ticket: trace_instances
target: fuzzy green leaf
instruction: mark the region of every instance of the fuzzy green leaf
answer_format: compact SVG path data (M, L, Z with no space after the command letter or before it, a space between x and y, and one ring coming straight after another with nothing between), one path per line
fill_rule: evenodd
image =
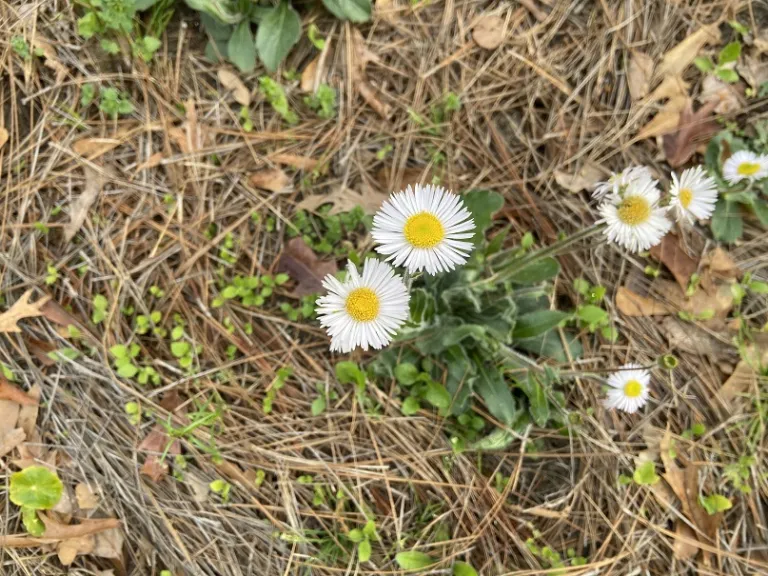
M256 51L253 37L250 26L249 20L243 20L237 25L228 42L227 47L227 51L230 61L238 67L243 72L250 72L254 69L256 61Z
M741 209L738 203L727 200L721 196L717 203L711 221L711 228L715 239L725 243L732 243L741 238L743 231L743 225Z
M405 386L409 386L415 383L420 373L419 369L412 363L404 362L406 363L399 364L395 367L394 372L395 377L399 384Z
M475 389L487 406L491 414L502 423L511 426L514 422L518 413L516 402L505 380L496 366L487 365L480 361L475 361L478 376L474 383Z
M719 494L713 494L709 496L700 498L700 502L710 516L718 513L732 508L733 504L727 497Z
M472 215L475 225L476 232L473 240L477 245L484 239L486 229L491 225L494 214L500 210L504 203L503 197L498 193L486 190L474 190L464 194L462 197L467 208Z
M371 16L372 8L370 0L323 0L323 4L333 15L342 20L348 20L354 22L367 22Z
M571 315L560 311L550 310L540 310L522 315L518 318L513 331L513 338L518 339L533 338L539 336L556 327L564 320Z
M31 466L19 472L12 474L10 480L10 500L15 504L21 507L27 507L35 510L52 509L60 501L63 491L63 484L56 474L44 466Z
M372 550L370 540L366 539L359 543L358 548L358 554L360 562L365 562L369 561L371 556Z
M336 364L335 371L337 378L341 384L355 384L360 388L365 388L365 375L360 369L356 362L344 361Z
M313 416L317 416L321 414L325 411L326 407L326 400L324 396L319 396L312 402L311 407L311 412Z
M713 63L710 58L706 57L696 57L693 62L696 67L703 73L709 73L714 71L715 67Z
M437 382L429 381L426 385L424 396L424 399L432 405L440 409L447 409L451 403L451 397L445 387Z
M181 358L187 355L191 350L191 346L189 342L181 341L171 342L171 352L175 358Z
M738 60L741 54L741 43L737 41L728 44L720 51L718 58L718 64L721 66Z
M646 461L638 466L633 473L633 478L636 483L640 485L652 485L659 481L660 477L655 473L655 463L652 461Z
M532 263L517 271L509 280L515 284L536 284L554 278L560 271L560 266L557 260L551 257L547 257Z
M29 534L36 537L39 537L43 535L45 531L45 526L39 517L36 509L25 506L21 508L23 525Z
M301 25L299 17L288 1L283 0L279 5L273 8L263 18L259 25L256 37L256 48L260 58L268 70L275 71L281 62L301 37Z
M127 362L119 366L116 372L120 377L129 379L134 377L138 372L139 370L137 366L129 362Z

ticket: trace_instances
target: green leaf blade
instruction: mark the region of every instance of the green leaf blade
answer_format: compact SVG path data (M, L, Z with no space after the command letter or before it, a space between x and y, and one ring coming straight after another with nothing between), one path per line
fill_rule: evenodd
M567 319L570 315L564 312L552 310L541 310L532 312L519 316L513 330L513 339L519 339L534 338L545 333L559 325L563 320Z
M250 26L249 20L243 20L237 26L231 36L227 44L227 51L230 61L237 66L239 70L246 73L253 71L256 61L256 51L253 37Z
M409 571L416 570L420 570L436 563L435 559L427 554L416 551L400 552L396 555L395 559L398 565L401 569Z
M298 14L287 1L283 1L264 16L258 27L255 45L260 58L268 70L274 72L282 61L301 37L301 24Z
M371 17L372 9L370 0L323 0L323 4L333 15L342 20L348 20L352 22L360 23L369 21Z

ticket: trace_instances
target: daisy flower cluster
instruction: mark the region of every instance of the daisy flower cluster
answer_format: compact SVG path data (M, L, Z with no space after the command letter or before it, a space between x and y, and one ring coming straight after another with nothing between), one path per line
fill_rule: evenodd
M409 319L409 291L403 278L396 273L394 267L404 267L408 275L423 272L432 275L447 272L466 262L472 250L475 224L461 197L438 186L416 186L391 195L374 217L372 235L378 253L386 257L386 262L371 258L365 260L361 274L352 262L347 263L347 280L341 281L329 274L322 283L329 293L317 300L318 317L331 338L331 350L347 353L358 347L380 349L389 344L397 331Z
M632 252L645 251L658 244L673 225L670 214L680 222L688 225L711 217L718 199L718 192L715 180L707 174L702 165L684 170L681 175L671 174L672 183L668 191L668 198L663 203L658 182L646 166L628 168L618 173L613 173L607 181L598 183L592 196L602 202L598 209L601 217L598 223L606 224L605 233L608 240ZM761 156L745 150L736 152L723 165L723 178L732 185L742 181L752 182L768 177L768 156Z

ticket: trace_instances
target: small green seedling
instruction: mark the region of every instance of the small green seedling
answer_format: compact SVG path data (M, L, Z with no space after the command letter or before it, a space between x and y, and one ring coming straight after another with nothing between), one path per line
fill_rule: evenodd
M231 488L231 484L222 479L218 479L213 481L209 484L210 491L220 496L222 503L226 504L229 500Z
M269 386L267 390L267 393L263 401L263 410L265 414L270 414L272 411L273 403L278 391L283 388L287 380L293 373L292 368L288 367L284 367L277 370L276 377Z
M699 501L702 506L710 516L731 509L733 505L730 499L720 494L713 494L705 497L700 496Z
M110 88L101 89L100 96L100 100L99 109L105 114L114 120L120 115L128 115L134 112L134 107L130 100L129 96L125 93L121 93L115 88Z
M636 467L633 476L634 481L639 485L645 485L649 486L658 482L660 478L655 471L655 463L652 461L646 461Z
M717 65L708 57L698 57L694 59L694 63L701 72L707 74L712 74L722 81L729 83L735 83L739 81L739 76L735 69L736 64L740 58L742 45L739 41L735 41L728 44L719 52Z
M294 111L290 109L287 97L282 86L274 80L266 76L259 77L259 87L265 99L278 114L289 124L293 125L298 123L298 117Z
M323 119L330 119L336 117L337 99L337 91L327 84L320 84L314 94L305 97L304 102L309 108L316 112L319 117Z
M92 316L92 320L94 324L99 324L104 321L106 317L107 311L109 305L107 299L102 295L98 294L93 297L92 304L93 309Z
M56 474L44 466L31 466L19 472L12 474L10 480L9 495L11 502L21 507L23 523L28 532L34 536L43 536L45 527L37 514L37 510L49 510L56 506L63 494L63 484Z

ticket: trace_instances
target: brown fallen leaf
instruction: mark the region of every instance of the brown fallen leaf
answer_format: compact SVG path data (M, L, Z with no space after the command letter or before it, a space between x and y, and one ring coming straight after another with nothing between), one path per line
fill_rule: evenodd
M50 296L44 296L33 303L28 302L35 289L29 289L6 311L0 314L0 333L18 333L22 331L18 326L18 321L24 318L38 317L42 315L41 308L50 298Z
M654 65L653 59L645 53L638 51L634 51L630 57L627 74L627 81L630 94L632 100L637 100L646 96L649 92L651 79L653 75Z
M705 103L715 101L714 113L723 114L735 113L741 111L746 104L746 100L743 94L744 84L734 85L723 82L713 75L706 75L702 83L702 88L699 97L700 102ZM741 87L742 93L738 90L737 86Z
M600 168L591 163L586 163L580 170L573 174L557 170L554 173L554 178L558 185L567 190L574 193L586 190L590 190L599 182L604 178L604 173Z
M693 324L684 322L672 316L663 319L660 325L661 330L668 342L670 349L708 357L709 359L714 360L728 354L729 348L709 333Z
M272 162L278 164L291 166L300 170L314 170L320 163L318 160L308 157L284 153L276 153L267 157Z
M681 113L689 106L691 101L689 97L685 96L676 96L671 98L659 111L638 133L636 138L640 140L672 133L679 129Z
M40 517L45 527L45 531L43 537L48 540L66 540L83 537L112 529L118 528L122 525L119 520L114 518L94 519L81 519L79 524L62 524L48 514L42 513Z
M290 240L285 246L277 264L277 271L288 273L291 278L298 283L293 294L299 297L323 291L322 282L326 275L335 274L338 269L335 261L321 261L301 237Z
M615 299L616 305L620 312L626 316L643 317L661 315L667 315L672 313L670 307L654 298L643 296L634 292L625 286L621 286L618 290Z
M698 146L707 144L712 136L720 130L720 126L711 114L719 102L710 100L694 113L692 108L692 104L689 99L680 115L680 121L677 131L673 134L664 135L663 146L668 163L673 167L678 167L683 165L693 156Z
M333 215L349 211L357 207L361 207L366 214L374 214L381 206L388 195L376 191L366 184L361 184L362 194L345 186L336 187L331 193L307 196L296 205L297 209L313 211L325 204L333 204L328 214Z
M717 23L702 27L688 36L682 41L666 53L657 67L655 75L658 79L670 75L680 75L693 61L698 56L700 51L706 44L717 45L721 43L721 36Z
M57 362L48 355L58 349L57 346L52 343L29 337L24 339L28 349L43 366L49 367L55 365Z
M152 479L156 482L160 482L167 474L169 468L166 460L171 459L181 453L181 442L177 439L172 439L161 425L156 424L138 446L137 451L149 452L140 471L144 475ZM183 417L184 413L180 408L183 404L183 400L177 391L172 391L164 396L160 403L161 407L177 416ZM166 456L165 460L159 459L164 453Z
M250 92L246 87L238 75L227 69L220 69L217 74L219 81L226 89L231 91L233 97L237 103L243 106L248 106L251 102L251 96Z
M165 159L165 155L161 152L156 152L149 157L146 161L136 167L135 172L137 174L142 171L148 169L153 168L161 164L164 159Z
M672 234L666 234L660 243L650 249L650 256L659 261L667 267L683 290L687 289L690 283L691 276L696 272L698 268L697 264L680 246L680 238Z
M768 62L761 61L757 58L747 55L742 57L741 61L735 66L739 73L753 89L758 90L761 85L768 81Z
M673 543L673 553L676 559L681 560L687 560L694 557L698 553L699 548L695 543L697 540L695 533L686 523L679 519L675 520L675 539Z
M98 497L88 484L81 483L75 486L75 494L78 506L82 510L90 510L96 508L100 502Z
M118 133L114 138L84 138L77 141L73 144L72 148L75 153L88 159L93 160L101 156L107 152L121 145L123 140Z
M322 57L322 54L318 54L314 59L309 62L302 72L300 80L300 88L303 92L312 93L316 90L316 82L318 67Z
M95 536L95 544L91 554L96 557L119 560L124 556L122 551L124 539L121 528L111 528L98 532Z
M67 566L71 565L77 556L91 553L95 545L95 537L91 535L64 540L59 543L57 550L58 558L62 565Z
M14 402L20 405L37 405L39 400L21 390L21 389L8 382L4 377L0 376L0 400L6 400Z
M645 103L653 103L658 101L680 97L688 97L689 93L690 85L681 78L683 77L679 76L666 76L655 90L646 98Z
M0 148L1 148L6 144L9 139L9 134L7 129L3 127L0 127Z
M33 46L41 50L45 59L45 66L52 69L55 73L55 78L56 84L61 83L68 73L68 68L59 61L57 52L53 46L43 39L36 35L33 41Z
M20 409L20 405L15 402L7 400L0 400L0 444L4 443L7 437L12 434L17 427L18 417Z
M768 363L768 349L762 350L752 346L747 351L747 359L739 361L733 371L717 392L717 397L727 407L730 414L737 414L742 412L746 399L753 392L758 390L760 375L756 372L755 367Z
M382 118L387 119L391 112L391 106L383 101L379 98L379 91L369 83L366 71L366 65L370 62L380 62L379 57L366 48L364 38L358 28L354 28L351 33L352 53L353 62L352 69L352 80L357 91L361 96Z
M196 106L194 99L189 99L184 103L186 112L186 119L181 126L168 128L166 131L169 137L176 144L183 154L190 154L199 151L204 147L203 136L198 124Z
M743 273L736 263L724 249L718 246L706 255L702 260L702 266L706 268L717 277L725 279L737 279L741 277Z
M70 205L70 222L64 225L64 238L66 242L70 242L80 229L87 216L88 211L95 201L102 190L106 182L106 176L101 170L97 170L86 165L84 166L85 184L82 194Z
M494 50L504 41L505 33L504 19L494 15L483 15L475 23L472 29L472 37L476 44L482 48L488 50Z
M271 191L277 193L288 191L292 188L292 178L279 168L261 170L252 174L249 178L250 183L255 187Z
M1 458L13 451L18 446L27 438L22 428L16 428L5 434L0 433L0 458ZM0 417L2 414L2 408L0 408Z

